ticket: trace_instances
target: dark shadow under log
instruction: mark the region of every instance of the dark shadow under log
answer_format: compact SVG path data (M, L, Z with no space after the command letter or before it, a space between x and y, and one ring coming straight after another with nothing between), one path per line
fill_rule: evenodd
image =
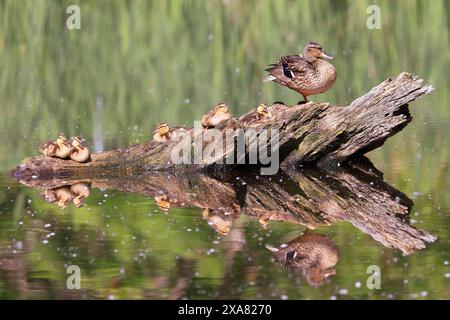
M262 129L279 130L279 144L273 144L274 150L280 150L280 160L284 169L298 164L322 167L344 162L361 155L382 145L386 139L398 132L412 120L408 110L408 103L433 91L431 85L423 85L423 79L404 72L397 77L384 81L369 92L345 107L338 107L325 103L311 103L289 107L282 104L275 104L270 107L272 116L247 123L241 123L238 119L232 118L220 128L223 132L227 129L253 129L260 133ZM40 177L57 176L61 177L76 174L80 176L94 175L96 171L107 172L115 172L139 169L149 171L180 169L196 170L214 166L224 167L220 162L235 156L236 150L234 144L227 145L218 157L204 158L198 164L180 165L173 162L172 151L179 143L175 141L163 142L152 141L126 148L102 152L92 155L92 161L87 163L77 163L70 160L63 160L41 156L24 160L12 173L15 177L24 178L34 176ZM193 143L188 146L192 151L194 147ZM252 148L247 146L246 155ZM251 110L247 115L257 111Z

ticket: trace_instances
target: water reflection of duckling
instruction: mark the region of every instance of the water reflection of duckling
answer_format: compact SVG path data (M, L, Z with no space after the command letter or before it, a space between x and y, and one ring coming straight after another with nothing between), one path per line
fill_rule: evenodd
M160 196L155 196L154 199L156 203L161 210L166 212L170 209L171 205L170 199L167 195L164 195Z
M84 182L80 182L75 184L70 187L70 190L74 198L73 199L73 203L75 207L80 208L84 203L85 199L89 196L90 192L90 186L88 183Z
M317 287L323 285L329 276L336 274L336 270L332 268L338 263L339 255L337 246L326 236L309 232L306 233L277 248L267 245L266 248L270 250L275 258L285 266L294 270L300 270L305 273L307 282L313 287Z
M258 220L262 228L266 229L270 220L270 215L261 215Z
M55 190L57 200L57 204L61 209L66 208L73 198L73 197L68 187L63 187Z
M219 104L215 106L214 110L213 110L202 116L201 122L203 127L206 128L213 128L218 126L219 124L223 123L228 120L232 117L232 115L229 111L229 110L228 106L224 103L219 103Z
M250 113L240 118L240 122L243 124L248 124L254 121L262 119L267 117L268 119L272 116L270 111L268 107L264 104L260 104L257 108L255 112Z
M46 190L40 193L39 196L47 202L50 203L54 203L58 200L57 199L56 193L54 189L46 189Z
M225 219L225 214L223 217L212 209L206 208L203 211L203 217L207 220L209 225L213 227L215 231L222 235L226 235L230 232L232 224L232 222L234 221Z
M88 161L90 157L90 152L88 148L83 145L84 140L78 137L74 137L72 140L72 150L70 154L70 158L75 161L80 163Z

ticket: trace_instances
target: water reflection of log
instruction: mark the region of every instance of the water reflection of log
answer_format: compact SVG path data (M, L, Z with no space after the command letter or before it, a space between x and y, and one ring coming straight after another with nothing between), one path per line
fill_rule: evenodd
M434 241L435 237L427 232L416 229L407 223L407 218L413 203L408 197L382 180L381 175L367 160L353 163L351 167L331 171L313 170L291 171L271 177L259 177L254 174L229 172L214 176L195 173L190 174L160 173L133 175L125 177L104 176L83 180L94 188L111 189L154 197L164 196L166 209L171 206L181 207L185 206L209 209L206 218L214 216L213 226L220 224L221 219L228 228L238 216L243 213L258 219L264 225L270 221L281 221L304 225L311 229L340 221L348 221L387 247L399 249L406 254L425 247L425 243ZM22 184L43 189L54 189L81 182L79 179L41 180L36 179L22 180Z

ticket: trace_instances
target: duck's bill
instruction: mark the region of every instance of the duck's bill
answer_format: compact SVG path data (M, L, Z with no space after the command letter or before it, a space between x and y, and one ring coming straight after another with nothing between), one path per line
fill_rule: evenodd
M329 55L325 52L323 50L321 57L322 58L330 60L334 60L335 58L333 56Z

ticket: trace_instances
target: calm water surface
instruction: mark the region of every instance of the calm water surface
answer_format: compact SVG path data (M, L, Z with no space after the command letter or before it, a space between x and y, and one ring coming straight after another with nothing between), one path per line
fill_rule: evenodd
M449 52L449 2L378 1L382 10L383 30L369 31L365 25L367 2L327 2L255 1L237 2L219 1L123 2L81 2L83 29L70 32L64 28L65 5L43 0L32 6L26 1L1 1L0 11L0 109L0 298L197 299L450 299L450 169ZM280 100L293 104L300 98L280 86L260 83L264 68L281 54L297 52L310 38L321 42L336 59L338 81L332 90L313 99L343 106L381 81L404 70L420 75L437 89L433 94L411 104L412 123L368 157L385 178L348 171L328 177L319 173L301 172L256 182L250 173L224 178L195 177L174 182L178 189L166 191L170 177L133 177L84 180L90 192L80 209L69 203L64 209L45 200L42 189L22 185L7 173L24 158L37 155L37 145L63 132L68 136L81 133L95 150L147 141L156 122L190 125L218 101L226 100L239 115L260 103ZM290 267L288 262L295 249L278 257L266 248L285 244L313 247L319 243L329 249L334 262L325 270ZM257 215L259 193L299 206L299 214L285 210L267 223ZM242 196L231 199L248 210L242 214L228 215L219 210L205 213L203 205L212 200L218 206L229 205L228 193L205 188L205 182ZM329 204L340 197L354 200L326 227L320 213L332 214ZM380 266L382 287L376 291L366 287L368 265ZM67 290L68 265L78 265L81 270L81 290ZM420 249L406 249L422 233L438 239ZM378 222L371 229L355 220L359 212ZM46 181L66 193L74 181ZM318 219L314 230L308 230L298 217L305 213L307 219ZM403 228L398 233L384 221L394 221ZM393 220L399 209L409 207L409 213ZM171 203L168 211L162 210L165 201ZM427 39L426 46L416 39ZM376 228L387 224L385 231ZM327 280L319 275L328 272Z

